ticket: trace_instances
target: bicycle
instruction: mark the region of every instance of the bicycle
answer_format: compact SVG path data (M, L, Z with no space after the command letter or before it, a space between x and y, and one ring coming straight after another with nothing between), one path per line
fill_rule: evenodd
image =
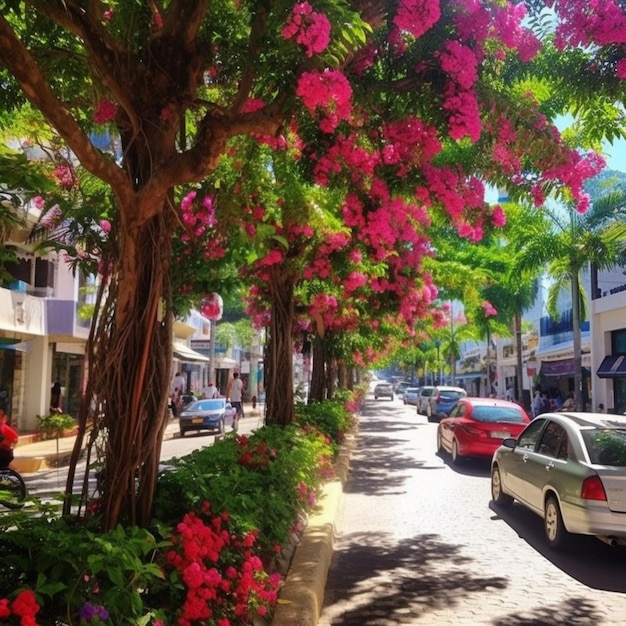
M0 505L10 509L18 509L24 506L27 494L26 485L21 475L16 471L9 467L0 468Z

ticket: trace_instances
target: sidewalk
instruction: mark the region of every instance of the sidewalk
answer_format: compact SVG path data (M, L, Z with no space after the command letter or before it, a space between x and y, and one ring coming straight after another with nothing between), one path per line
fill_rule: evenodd
M14 451L15 456L12 467L19 472L25 474L46 471L67 465L69 461L76 439L76 435L52 439L31 441L28 435L24 437L25 443L19 442ZM179 430L178 420L170 420L164 434L164 440L171 439L178 436Z
M59 437L57 449L57 439L41 440L33 441L34 433L21 436L17 446L14 451L15 458L11 466L22 474L34 473L40 471L46 471L67 465L74 446L76 436ZM168 440L179 436L179 424L176 418L170 420L165 430L163 440ZM261 404L253 410L251 403L244 403L244 416L260 416Z

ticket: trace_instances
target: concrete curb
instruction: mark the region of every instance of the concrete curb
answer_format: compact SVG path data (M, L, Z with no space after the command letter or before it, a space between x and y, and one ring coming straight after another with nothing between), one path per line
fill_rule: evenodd
M348 475L350 458L356 442L356 431L348 435L335 463L336 478L325 485L317 508L309 517L307 525L297 546L283 586L281 590L271 626L315 626L318 622L323 606L325 587L333 553L336 532L335 521L343 496L343 489Z

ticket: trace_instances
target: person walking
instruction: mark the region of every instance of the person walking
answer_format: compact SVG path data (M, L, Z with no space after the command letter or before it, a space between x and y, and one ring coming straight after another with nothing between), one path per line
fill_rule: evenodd
M207 386L203 390L203 397L206 399L215 399L220 397L220 393L216 386L212 382L208 382Z
M3 409L0 408L0 469L8 468L14 458L13 448L15 447L19 438L18 433L7 423L8 419L6 414Z
M575 403L574 394L570 392L571 393L568 393L565 400L561 406L562 407L558 410L562 412L565 411L571 411L575 410Z
M239 372L234 372L233 377L229 383L226 395L236 412L233 423L233 430L237 431L238 421L243 415L242 397L243 393L243 382L239 376Z
M59 414L63 412L63 398L61 386L59 382L55 382L51 388L50 411L51 414Z

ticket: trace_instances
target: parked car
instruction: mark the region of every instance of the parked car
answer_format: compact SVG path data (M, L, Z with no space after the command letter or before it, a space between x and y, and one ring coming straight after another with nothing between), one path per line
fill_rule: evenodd
M406 381L400 381L395 385L394 390L395 393L399 398L404 396L404 394L405 390L411 386L412 386L410 382Z
M392 384L387 382L380 382L375 385L374 391L374 396L376 400L383 397L386 397L392 400L394 399L394 392Z
M506 437L517 437L531 420L525 410L516 403L500 399L465 397L458 400L448 416L441 419L437 427L437 450L451 453L453 462L457 463L466 457L485 457L490 459Z
M419 391L417 399L416 406L417 413L422 415L426 415L427 411L427 406L430 398L435 388L434 386L423 386L419 387Z
M223 434L228 426L232 426L236 411L225 398L220 398L216 399L205 399L194 402L187 407L179 416L179 429L181 437L188 431L196 431L205 430L216 431Z
M468 396L466 392L463 388L451 386L436 386L429 399L426 409L426 414L429 422L438 421L442 418L448 416L452 408L460 398Z
M403 397L403 402L406 406L408 404L412 405L416 405L418 396L419 388L417 387L407 387L404 392Z
M571 533L596 536L611 545L626 545L626 417L621 415L567 412L542 414L531 421L518 437L505 439L493 456L491 467L491 490L493 502L501 506L510 505L514 499L543 518L545 535L550 548L560 549L566 546Z

